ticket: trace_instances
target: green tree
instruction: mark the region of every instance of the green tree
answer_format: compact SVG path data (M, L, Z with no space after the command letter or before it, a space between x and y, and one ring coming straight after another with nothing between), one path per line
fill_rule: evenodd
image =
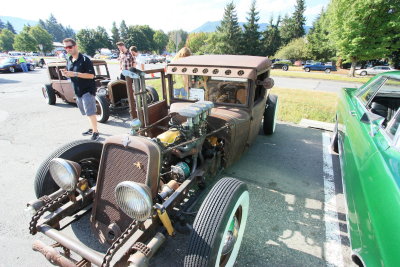
M304 15L305 9L305 1L303 0L297 0L297 2L295 6L295 10L292 16L293 28L292 39L296 39L297 38L302 37L306 34L304 28L306 19Z
M327 12L329 17L332 21L331 36L334 41L338 51L338 56L352 63L349 75L354 76L355 67L358 61L375 59L387 57L400 48L400 13L398 0L356 0L352 1L342 0L332 0Z
M242 36L242 32L238 22L237 14L236 13L235 6L232 1L226 5L223 18L219 27L217 27L217 37L219 44L218 46L223 54L240 54L244 51L240 51L241 45Z
M12 24L8 21L7 22L5 26L5 28L12 32L14 34L16 34L16 32Z
M111 42L111 40L105 28L100 26L98 26L95 31L94 40L96 42L96 46L99 48L107 48L111 49L114 47Z
M190 33L188 36L186 43L186 47L188 47L194 55L195 54L204 54L205 52L203 49L207 44L208 39L210 35L209 33L200 32L198 33Z
M156 30L153 36L153 39L155 47L155 51L156 50L158 54L161 54L165 49L168 43L169 37L168 39L168 35L163 32L162 30L158 30L157 32Z
M76 35L76 37L80 51L87 54L91 56L93 56L100 47L99 48L97 44L95 41L96 31L92 29L81 29Z
M118 41L120 41L121 37L120 36L119 30L116 26L116 22L114 21L112 25L111 33L112 33L111 37L113 45L115 46Z
M38 43L36 41L31 35L29 32L30 28L26 26L24 26L23 30L18 34L15 36L14 43L13 45L15 50L30 52L37 51L38 47Z
M301 37L302 38L294 39L291 41L285 46L279 49L277 53L275 54L275 58L284 59L304 60L308 58L308 52L306 46L305 38Z
M13 49L14 38L14 34L10 31L7 29L3 29L0 34L0 50L3 51L12 51Z
M333 59L336 55L336 51L335 46L331 39L329 35L331 25L330 24L331 20L323 9L320 14L313 23L313 26L307 36L308 41L307 46L309 53L312 59L323 61L329 61Z
M4 22L0 19L0 32L1 32L3 28L4 30L5 26Z
M146 46L145 50L150 51L156 50L155 44L153 38L155 31L148 25L139 25L139 29L141 30L145 37L145 41L146 43L145 48Z
M36 51L40 51L40 49L39 45L42 45L43 47L43 51L41 52L50 52L53 48L53 37L45 30L40 26L38 25L36 26L34 26L29 29L29 33L33 38L36 42L38 46Z
M65 27L57 21L53 14L50 14L49 18L45 21L41 20L40 18L39 22L39 26L40 26L53 36L53 41L60 42L62 42L63 39L68 38L75 38L75 33L69 26Z
M253 0L250 8L250 12L248 13L249 17L245 18L247 19L247 23L244 24L244 28L242 44L243 44L242 51L243 49L243 54L248 55L262 55L261 44L260 37L261 39L261 34L259 31L259 27L258 23L259 19L260 19L258 15L259 13L256 9L256 2L257 1Z
M132 26L129 26L128 29L127 34L127 38L125 41L127 47L135 45L139 51L151 51L155 50L155 47L153 39L154 34L154 30L152 29L147 25L136 25Z
M126 42L126 41L128 38L128 28L125 22L125 20L122 20L120 24L120 30L119 28L120 35L120 39L121 37L120 41Z
M281 21L281 19L279 15L276 24L273 23L273 19L272 15L269 23L266 29L262 34L262 40L261 40L263 47L264 52L264 56L268 56L269 57L273 56L277 52L280 47L282 42L279 29L279 25Z

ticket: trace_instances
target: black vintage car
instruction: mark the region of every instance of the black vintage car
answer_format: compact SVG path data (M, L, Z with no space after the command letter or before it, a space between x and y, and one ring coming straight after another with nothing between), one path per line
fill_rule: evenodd
M284 71L288 71L289 67L289 65L285 63L276 62L278 63L273 63L271 68L274 69L282 69Z
M8 72L13 73L17 71L23 71L21 66L22 65L18 63L18 58L5 58L0 60L0 72ZM26 65L27 63L28 70L32 71L35 69L35 65L27 62Z

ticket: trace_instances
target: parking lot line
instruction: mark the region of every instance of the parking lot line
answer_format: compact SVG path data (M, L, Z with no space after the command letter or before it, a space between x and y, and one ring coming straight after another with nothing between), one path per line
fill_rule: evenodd
M330 151L330 135L327 131L322 133L323 157L323 168L324 190L324 211L325 231L326 241L324 247L324 255L327 262L327 266L336 266L340 267L344 266L343 261L342 247L341 243L339 223L338 219L336 195L335 189L333 168L331 152Z

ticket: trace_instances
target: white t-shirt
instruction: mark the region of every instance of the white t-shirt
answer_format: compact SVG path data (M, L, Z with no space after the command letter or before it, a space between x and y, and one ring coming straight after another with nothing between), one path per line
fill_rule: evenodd
M145 64L144 60L144 56L141 55L143 54L138 54L135 59L136 64L136 68L142 70L143 70L142 67L142 63L143 65Z

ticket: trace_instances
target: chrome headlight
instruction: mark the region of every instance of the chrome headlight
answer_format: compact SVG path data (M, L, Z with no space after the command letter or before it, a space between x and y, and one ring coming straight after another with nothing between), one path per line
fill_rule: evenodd
M67 191L73 191L76 187L76 185L81 173L81 168L79 164L75 162L59 158L56 158L51 160L49 165L50 173L57 185L61 188Z
M140 221L144 221L151 215L152 207L152 201L151 192L148 186L140 183L136 183L131 181L125 181L118 184L115 189L115 194L118 206L131 218Z

